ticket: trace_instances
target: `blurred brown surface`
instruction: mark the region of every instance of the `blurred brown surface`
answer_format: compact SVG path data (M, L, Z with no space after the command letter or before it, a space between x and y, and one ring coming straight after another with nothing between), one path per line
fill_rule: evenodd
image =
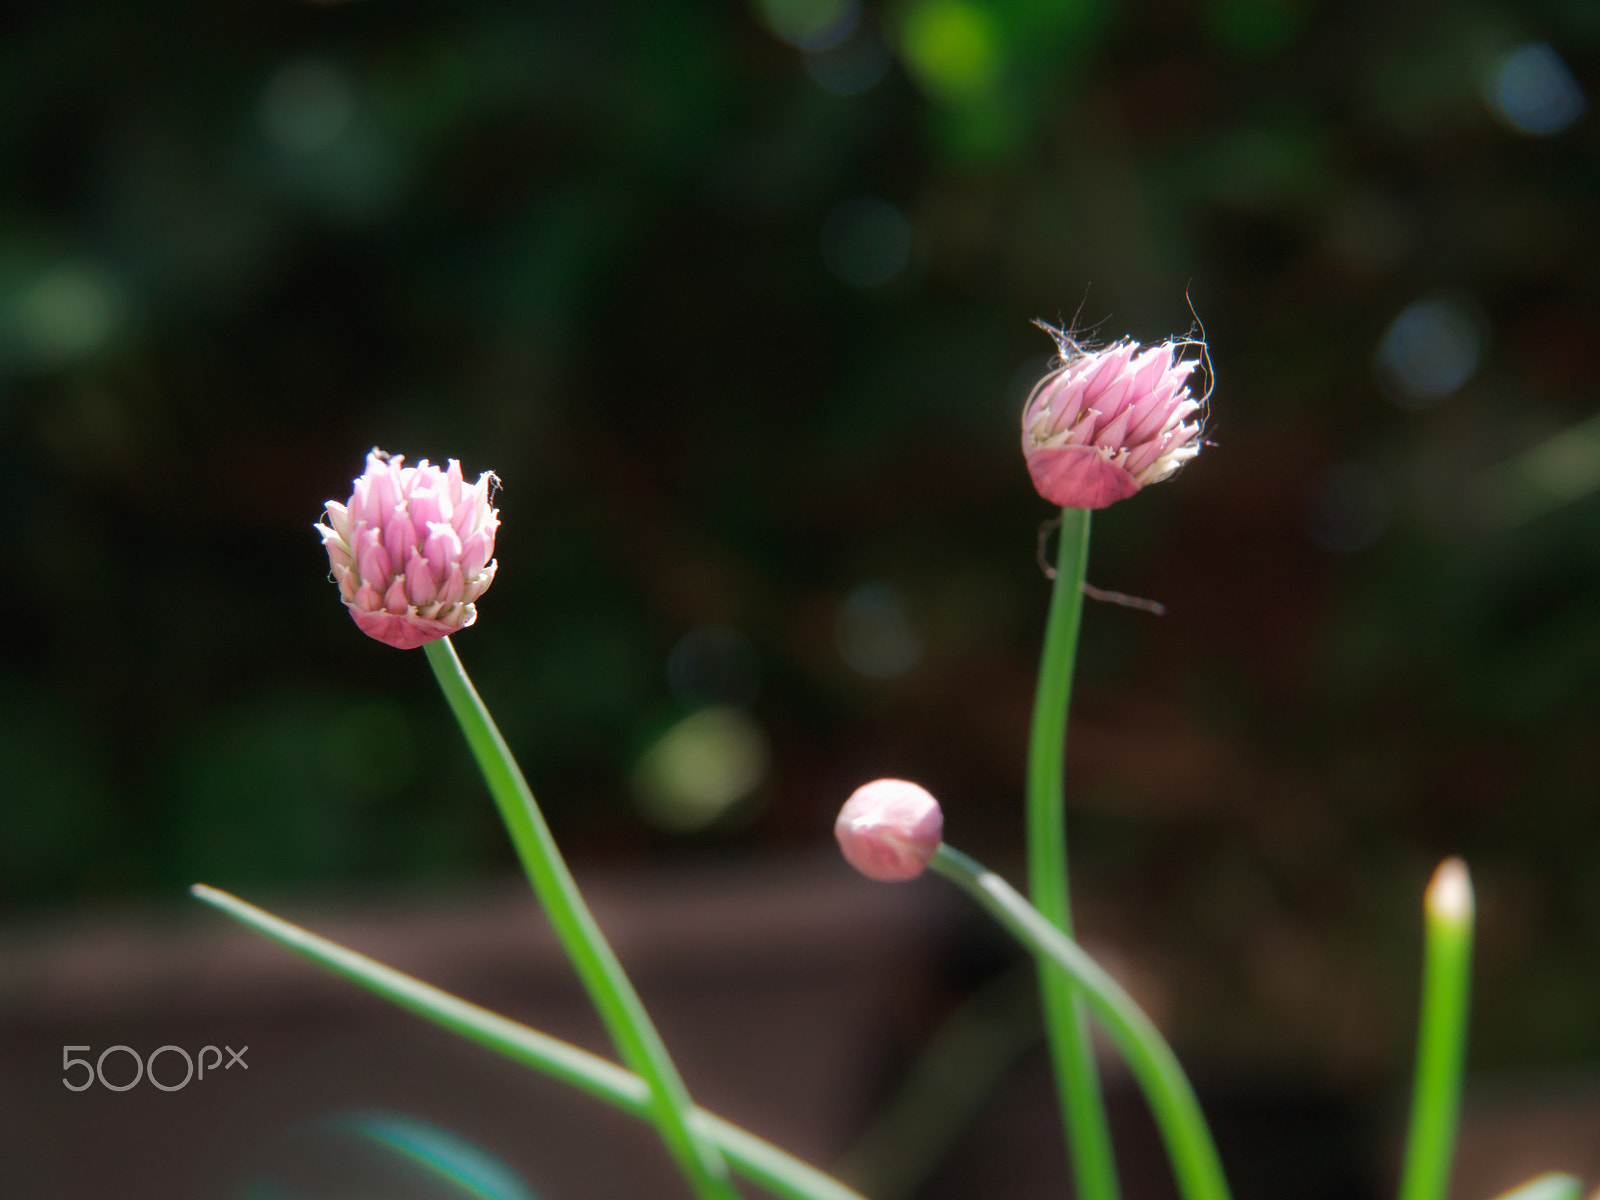
M340 1112L379 1110L415 1115L481 1143L552 1198L678 1194L679 1185L650 1132L629 1117L461 1043L207 911L65 918L0 940L0 1174L7 1196L62 1200L108 1196L211 1199L248 1180L252 1159L287 1129ZM592 903L701 1103L812 1161L828 1162L854 1132L880 1074L885 1032L915 997L938 941L949 933L949 898L935 889L874 887L830 861L779 863L665 880L648 876L585 878ZM550 933L523 888L509 887L440 902L287 903L284 913L313 930L497 1011L613 1058ZM248 1045L248 1073L232 1067L166 1095L143 1082L125 1094L62 1087L62 1045L129 1045L145 1055L160 1046ZM170 1058L162 1069L169 1080L182 1069ZM112 1057L107 1074L130 1066Z
M0 1173L4 1196L44 1200L223 1200L306 1152L306 1130L325 1118L378 1111L417 1118L480 1144L549 1198L682 1195L682 1186L643 1124L431 1028L206 910L68 915L8 931L0 941ZM700 1103L826 1169L859 1140L919 1054L978 980L1018 960L938 881L872 886L830 858L686 872L586 873L582 882ZM277 911L317 932L530 1025L609 1056L604 1037L523 887L513 884L439 897L286 898ZM1405 1090L1404 1063L1395 1063L1387 1093L1349 1085L1310 1087L1263 1058L1252 1073L1189 1056L1239 1198L1384 1195L1393 1124L1376 1116ZM1005 1047L973 1065L974 1109L932 1150L887 1146L927 1165L908 1174L882 1156L852 1160L890 1196L1031 1198L1066 1186L1052 1088L1038 1039L1031 987L1022 973L992 1015ZM1468 1098L1454 1197L1480 1200L1543 1168L1599 1176L1600 1091L1579 1077L1477 1087ZM62 1045L124 1045L146 1054L161 1045L248 1047L247 1070L230 1068L163 1095L144 1082L124 1094L62 1087ZM1128 1196L1156 1200L1173 1195L1159 1139L1132 1082L1110 1058L1104 1064ZM1165 1023L1185 1007L1136 948L1092 941L1098 955ZM111 1059L107 1072L122 1079L129 1064Z

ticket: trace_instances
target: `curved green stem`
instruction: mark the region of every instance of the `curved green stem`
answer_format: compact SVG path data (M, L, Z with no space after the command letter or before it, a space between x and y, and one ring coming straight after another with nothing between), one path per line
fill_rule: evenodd
M691 1124L692 1102L652 1022L580 894L521 772L447 637L426 644L427 657L484 776L529 881L625 1063L650 1085L650 1113L664 1142L701 1200L738 1200L720 1151Z
M1450 858L1439 866L1426 892L1424 968L1416 1073L1409 1133L1400 1196L1402 1200L1443 1200L1447 1192L1456 1137L1465 1045L1474 917L1473 893L1466 865L1458 858Z
M1048 921L999 876L950 846L942 844L929 865L973 896L991 915L1039 959L1052 964L1076 983L1079 993L1115 1043L1146 1096L1166 1146L1183 1200L1228 1200L1229 1194L1217 1152L1192 1088L1177 1059L1152 1022L1125 991L1074 942Z
M483 1009L281 919L220 890L197 884L190 889L194 896L277 943L386 1000L503 1057L543 1072L647 1121L653 1117L651 1090L637 1075L584 1050ZM858 1193L759 1138L700 1108L689 1112L692 1125L702 1137L715 1143L745 1177L786 1200L863 1200Z
M1083 603L1083 586L1089 546L1090 512L1084 509L1063 508L1058 563L1047 623L1031 729L1027 779L1027 834L1029 889L1034 906L1046 919L1070 937L1073 931L1068 884L1063 780L1067 719ZM1077 1194L1080 1200L1117 1200L1119 1192L1110 1133L1087 1023L1070 977L1041 961L1040 982L1043 1013L1053 1061Z

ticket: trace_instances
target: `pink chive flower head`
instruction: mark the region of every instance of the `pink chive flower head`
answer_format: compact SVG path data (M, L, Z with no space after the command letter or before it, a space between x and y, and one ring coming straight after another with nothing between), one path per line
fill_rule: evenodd
M465 485L459 462L452 459L443 470L425 460L412 467L404 467L404 455L388 455L374 447L347 503L327 502L323 523L317 523L341 596L357 625L368 635L396 648L411 649L470 626L477 618L475 602L493 580L497 565L492 556L499 515L489 500L498 478L485 471L472 486Z
M899 779L880 779L858 788L844 804L835 823L835 834L845 859L859 872L874 880L893 882L914 879L924 871L942 841L943 815L937 800L919 785Z
M1098 350L1084 349L1066 332L1041 325L1056 338L1060 351L1058 364L1033 388L1022 417L1022 448L1034 485L1044 499L1061 506L1097 510L1132 495L1146 485L1164 480L1200 451L1201 422L1192 419L1203 409L1204 399L1190 395L1189 376L1203 360L1203 344L1189 339L1168 341L1146 348L1128 338ZM1181 349L1200 344L1202 357L1180 358Z

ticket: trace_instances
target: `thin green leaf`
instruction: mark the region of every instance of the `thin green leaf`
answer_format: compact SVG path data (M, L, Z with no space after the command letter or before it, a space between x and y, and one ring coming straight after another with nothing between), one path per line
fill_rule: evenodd
M190 889L194 896L268 938L382 998L492 1052L552 1076L645 1120L651 1119L651 1092L641 1078L616 1064L461 999L292 924L223 891L199 883ZM864 1200L858 1193L769 1143L697 1107L691 1113L697 1133L716 1143L735 1169L755 1183L788 1200Z

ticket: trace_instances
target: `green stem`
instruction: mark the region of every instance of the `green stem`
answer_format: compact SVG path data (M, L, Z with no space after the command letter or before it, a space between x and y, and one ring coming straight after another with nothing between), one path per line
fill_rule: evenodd
M1166 1145L1181 1195L1187 1200L1228 1200L1229 1194L1217 1152L1195 1095L1177 1059L1152 1022L1125 991L1073 941L1048 921L1005 881L959 851L942 844L929 865L973 896L990 914L1042 962L1048 961L1076 983L1079 993L1115 1043L1144 1092Z
M1443 1200L1447 1191L1456 1136L1464 1058L1474 918L1473 892L1466 866L1459 858L1450 858L1439 866L1425 896L1425 955L1417 1061L1410 1125L1400 1196L1402 1200Z
M1089 546L1090 514L1086 509L1063 508L1058 561L1041 660L1030 739L1027 782L1027 834L1029 889L1033 903L1045 918L1070 937L1073 931L1069 896L1064 803L1064 769L1067 720L1083 603L1083 586ZM1086 1017L1070 977L1041 961L1040 984L1044 1022L1054 1064L1069 1154L1080 1200L1117 1200L1119 1190L1108 1122Z
M194 896L281 945L378 996L492 1052L545 1073L639 1117L653 1119L651 1089L639 1076L586 1051L469 1003L270 914L220 890L197 884L190 890ZM787 1200L862 1200L858 1193L759 1138L702 1109L693 1108L689 1117L698 1134L717 1145L744 1177Z
M580 894L519 767L446 636L425 645L427 657L484 776L528 879L625 1063L650 1085L650 1113L664 1142L701 1200L738 1200L720 1151L691 1124L692 1101L642 1004Z

